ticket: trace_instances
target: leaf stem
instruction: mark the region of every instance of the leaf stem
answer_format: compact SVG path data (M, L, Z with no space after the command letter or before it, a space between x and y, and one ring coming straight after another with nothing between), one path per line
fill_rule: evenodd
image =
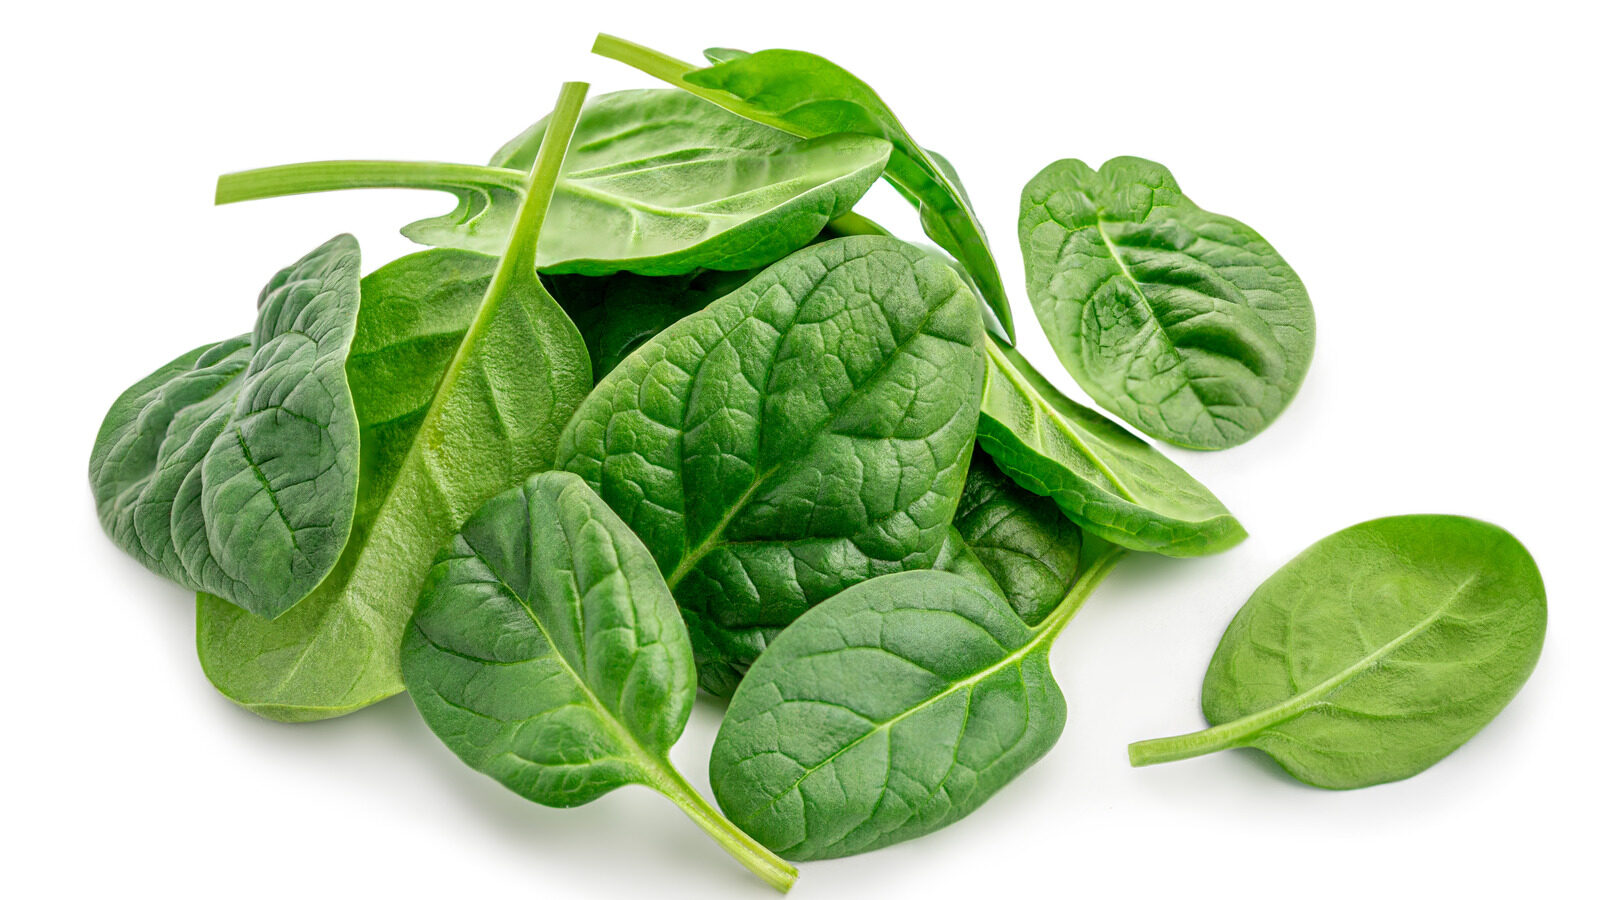
M1238 746L1261 727L1255 716L1248 716L1231 722L1183 735L1139 741L1129 745L1128 754L1131 765L1139 767L1191 758Z
M730 855L769 885L786 894L798 876L795 867L743 832L705 799L669 764L659 764L651 774L650 786L669 799Z
M447 163L374 160L328 160L274 166L224 174L217 181L215 203L219 205L258 199L347 189L398 188L451 191L493 188L523 191L528 174L514 169Z
M1126 549L1106 542L1102 550L1074 582L1059 605L1049 613L1037 627L1035 641L1050 642L1073 618L1093 591L1127 553Z
M535 259L539 233L544 223L566 153L578 121L588 86L581 82L568 82L563 84L531 171L526 175L527 195L517 214L503 257L488 291L489 297L493 298L502 280L529 279L537 278Z
M717 105L737 115L750 120L802 138L815 138L821 136L820 132L805 129L779 115L775 115L726 91L711 89L689 82L685 76L701 68L653 49L609 34L600 33L591 49L593 53L620 62Z

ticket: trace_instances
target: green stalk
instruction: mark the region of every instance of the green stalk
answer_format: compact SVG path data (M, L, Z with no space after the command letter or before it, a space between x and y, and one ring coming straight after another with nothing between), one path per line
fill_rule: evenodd
M1210 728L1182 735L1139 741L1128 746L1130 764L1139 767L1191 758L1239 746L1266 723L1260 720L1278 717L1257 714ZM1275 709L1267 713L1277 713Z
M384 188L406 188L455 192L500 189L522 192L529 174L521 171L494 167L447 163L370 160L334 160L281 165L225 174L218 179L214 202L219 205L258 199L348 189Z
M669 799L732 857L765 882L781 892L788 893L797 877L796 868L746 834L707 801L669 764L661 765L651 772L650 786Z

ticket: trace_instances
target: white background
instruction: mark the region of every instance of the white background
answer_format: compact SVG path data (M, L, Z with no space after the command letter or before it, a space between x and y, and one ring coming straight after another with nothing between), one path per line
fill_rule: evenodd
M1299 398L1267 433L1237 450L1172 454L1224 498L1253 535L1235 551L1202 560L1133 559L1111 575L1053 653L1072 715L1056 750L969 818L930 837L851 859L803 866L795 897L1142 896L1567 896L1589 882L1597 793L1594 371L1597 359L1596 18L1584 5L1099 3L969 4L776 3L384 3L365 8L281 2L240 4L16 4L0 16L4 185L5 585L0 891L18 898L154 891L169 897L385 896L764 897L767 891L655 794L628 788L577 811L538 808L464 767L427 731L404 696L340 720L292 727L259 719L215 695L194 660L191 597L142 569L99 534L84 470L99 418L120 390L181 351L249 328L256 290L273 271L339 230L360 237L369 269L409 249L395 227L450 203L431 194L366 192L211 207L215 175L238 168L322 158L365 157L478 161L549 109L562 79L592 80L595 93L652 82L585 51L601 29L692 59L702 46L795 47L825 54L875 85L918 139L954 160L987 226L1020 314L1023 348L1069 388L1028 311L1013 223L1021 185L1052 159L1137 154L1166 163L1197 203L1247 221L1276 245L1308 284L1319 320L1316 359ZM1263 757L1242 751L1136 771L1125 763L1126 742L1197 728L1200 678L1221 631L1254 586L1312 540L1360 520L1403 512L1464 512L1516 533L1541 563L1551 605L1545 654L1527 687L1489 728L1437 767L1404 783L1339 794L1299 786ZM674 759L701 786L718 711L703 701ZM879 189L863 209L906 231L914 219Z

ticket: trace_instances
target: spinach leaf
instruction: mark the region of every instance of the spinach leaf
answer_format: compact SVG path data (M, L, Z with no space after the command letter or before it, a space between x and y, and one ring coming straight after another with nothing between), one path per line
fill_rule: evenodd
M1299 781L1343 790L1409 778L1438 762L1483 728L1513 697L1532 672L1542 646L1546 623L1546 593L1535 561L1514 537L1491 524L1458 516L1412 515L1370 520L1324 538L1290 561L1257 589L1230 624L1205 675L1201 708L1214 727L1194 734L1135 743L1128 750L1135 766L1187 758L1233 747L1253 747L1266 752Z
M706 52L713 65L701 68L611 35L600 34L593 47L595 53L622 62L750 120L806 138L845 134L867 135L888 141L894 147L883 176L917 208L926 234L963 264L980 288L991 332L1008 344L1015 338L1009 303L988 241L966 194L947 159L918 145L882 99L859 78L822 57L800 51L774 50L746 53L717 48Z
M350 365L352 384L360 386L363 454L361 517L333 572L308 599L270 623L202 592L198 606L198 649L207 675L227 697L265 716L294 721L344 714L402 691L399 668L400 637L435 552L484 500L550 465L561 428L590 386L588 359L579 333L541 285L533 266L543 217L583 95L583 85L568 85L561 94L546 149L532 173L513 236L498 264L476 254L454 251L416 254L370 275Z
M1061 160L1045 168L1024 188L1019 225L1029 293L1045 332L1069 372L1096 401L1152 437L1193 449L1220 449L1241 444L1264 430L1293 398L1308 370L1314 346L1314 315L1304 286L1280 255L1255 231L1235 220L1202 210L1182 194L1168 169L1140 158L1120 157L1109 161L1097 172L1078 160Z
M982 377L981 326L975 298L948 267L893 239L867 236L840 238L797 251L735 291L674 324L626 358L585 400L563 433L556 466L581 474L649 546L685 614L703 688L725 696L770 639L805 609L852 584L883 573L931 566L945 542L970 456Z
M1123 428L1061 394L1015 350L990 341L986 349L988 373L979 426L979 441L1001 470L1029 491L1053 498L1063 511L1087 532L1128 548L1174 556L1192 556L1219 552L1240 543L1247 533L1216 497L1180 467Z
M357 492L358 462L357 419L345 370L359 305L359 251L354 238L341 234L275 275L261 292L253 333L193 350L137 383L115 401L98 432L90 463L90 479L102 526L114 541L150 569L192 590L209 591L253 615L277 617L303 600L331 571L350 532Z
M1029 626L1037 625L1064 597L1076 578L1082 546L1082 533L1050 500L1025 490L1002 474L986 454L975 450L954 523L964 545L992 579L999 592Z
M645 546L579 477L566 472L544 472L495 497L469 518L435 561L405 634L401 660L405 683L428 726L464 761L534 802L561 808L583 805L625 784L645 785L670 799L742 864L781 891L793 884L795 870L737 829L690 786L669 761L669 750L683 732L694 697L695 676L689 639L668 588Z
M832 217L847 211L878 178L891 154L888 143L870 136L843 134L804 140L733 115L679 90L624 91L599 97L585 108L548 214L549 224L539 245L538 268L544 272L600 275L624 270L651 275L687 274L699 269L742 270L765 265L808 243ZM488 166L372 161L314 162L228 174L218 180L217 203L349 188L386 187L433 189L455 194L459 203L450 213L407 225L401 232L420 243L497 253L503 248L525 191L525 180L547 126L542 120L501 149Z
M734 695L712 751L710 780L720 806L747 833L790 860L819 859L860 853L926 834L964 817L1045 754L1060 736L1066 717L1065 701L1050 671L1048 653L1054 638L1123 552L1102 544L1104 551L1037 628L1030 629L1005 601L965 578L943 572L908 572L880 577L845 590L797 619L754 664Z

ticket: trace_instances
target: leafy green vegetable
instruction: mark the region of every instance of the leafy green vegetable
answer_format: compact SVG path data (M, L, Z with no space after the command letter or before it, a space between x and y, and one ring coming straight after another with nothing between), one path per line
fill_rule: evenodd
M1032 630L1005 601L965 578L942 572L908 572L876 578L835 595L795 621L753 665L732 699L711 755L711 781L716 797L729 818L762 843L792 860L819 859L860 853L926 834L964 817L1048 751L1058 739L1066 718L1065 702L1050 672L1048 654L1054 639L1123 552L1102 544L1103 549L1064 599Z
M960 261L980 287L991 332L1008 344L1015 338L1010 309L993 254L964 189L947 160L917 144L881 98L860 79L826 59L801 51L769 50L752 53L717 48L706 52L713 65L701 68L625 40L602 33L595 42L594 52L631 66L748 119L806 138L845 134L867 135L888 141L894 148L883 174L900 193L919 207L922 226L930 238Z
M987 455L978 450L974 455L954 524L967 548L993 579L1000 593L1028 625L1036 625L1061 601L1076 578L1082 546L1082 533L1051 501L1027 491L1002 474Z
M1247 534L1219 500L1179 466L1113 422L1061 394L1016 351L991 342L986 347L988 374L979 425L979 441L1001 470L1028 490L1054 499L1064 512L1086 531L1128 548L1174 556L1192 556L1219 552L1240 543Z
M532 801L555 807L580 806L626 784L644 785L668 797L741 863L772 885L786 891L796 877L794 869L742 833L711 806L673 769L668 752L684 729L694 697L695 678L689 639L670 592L646 547L580 478L566 472L544 472L486 502L438 556L405 634L401 660L406 685L428 725L464 761Z
M625 359L586 399L564 431L556 465L583 476L650 548L685 614L703 688L725 696L771 638L803 611L844 588L879 574L931 566L945 543L971 452L982 376L981 327L976 300L952 271L914 248L883 237L847 237L806 248L775 264L739 289L671 326Z
M599 97L585 108L553 199L537 257L540 271L600 275L624 270L653 275L687 274L699 269L740 270L763 266L810 242L830 218L847 211L878 178L890 156L890 145L871 136L843 134L804 140L733 115L679 90L624 91ZM217 203L348 188L389 187L432 189L456 194L458 205L450 213L407 225L402 232L419 243L499 253L526 192L525 181L547 126L543 120L502 148L488 166L372 161L314 162L228 174L218 180Z
M1045 168L1024 189L1019 225L1029 293L1045 332L1069 372L1096 401L1151 436L1185 448L1218 449L1242 444L1269 426L1294 396L1309 369L1314 343L1314 317L1308 295L1295 273L1259 234L1238 221L1202 210L1182 194L1168 169L1140 158L1111 159L1097 172L1078 160L1061 160Z
M359 304L359 251L354 238L341 234L275 275L261 293L253 333L193 350L137 383L116 400L102 423L91 457L90 480L103 528L116 543L150 569L192 590L209 591L253 614L275 618L298 603L331 571L350 532L357 491L357 420L345 369Z
M1129 751L1134 766L1170 761L1234 747L1254 747L1267 752L1298 780L1325 788L1356 788L1407 778L1437 763L1484 727L1509 702L1529 676L1540 654L1546 625L1546 594L1537 566L1524 547L1508 533L1488 523L1457 516L1413 515L1378 519L1347 528L1315 543L1263 583L1244 605L1223 636L1203 682L1202 707L1213 728L1192 734L1131 744Z
M589 388L589 365L581 336L542 286L534 270L536 245L564 150L582 101L583 85L568 85L562 92L544 153L534 167L511 241L480 293L489 260L476 254L450 250L413 255L369 276L350 363L350 382L359 387L364 469L360 517L335 569L312 595L281 618L269 622L202 592L198 607L198 651L209 679L229 698L263 715L284 720L317 719L349 712L402 691L398 661L401 635L435 552L485 499L549 466L561 428Z

